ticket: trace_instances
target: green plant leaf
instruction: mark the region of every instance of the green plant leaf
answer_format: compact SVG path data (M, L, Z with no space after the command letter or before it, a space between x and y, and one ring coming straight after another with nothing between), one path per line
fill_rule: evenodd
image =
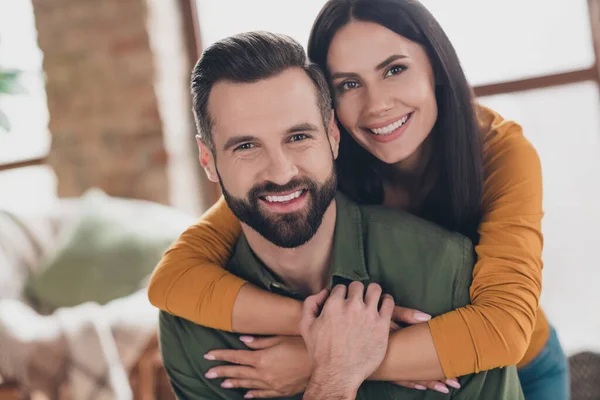
M0 130L4 130L5 132L9 132L11 128L10 122L9 122L8 118L5 113L0 110Z
M12 69L10 70L0 70L0 94L22 94L26 92L25 88L19 81L22 74L22 71Z

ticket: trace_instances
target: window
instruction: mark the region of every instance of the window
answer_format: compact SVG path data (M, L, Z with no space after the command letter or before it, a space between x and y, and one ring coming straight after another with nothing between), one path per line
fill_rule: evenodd
M50 148L50 135L48 129L48 114L42 70L42 54L38 47L32 6L31 1L0 1L0 68L23 70L21 82L27 93L16 95L0 95L0 108L8 117L11 127L9 132L0 131L0 169L16 163L45 158ZM55 188L53 174L48 167L42 165L30 167L0 171L0 208L24 208L55 197Z
M514 0L492 1L468 0L454 0L450 3L446 0L423 0L422 2L438 20L454 45L471 84L475 86L492 83L515 80L589 68L595 63L587 2L583 0L566 1L562 0L528 1Z

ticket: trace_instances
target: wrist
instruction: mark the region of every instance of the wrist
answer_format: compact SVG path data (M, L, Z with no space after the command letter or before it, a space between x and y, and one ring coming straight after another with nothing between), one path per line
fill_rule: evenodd
M303 395L303 400L355 400L358 392L358 388L352 389L345 387L336 387L336 385L329 382L327 383L320 383L311 379Z
M344 375L345 369L339 369L335 370L325 367L313 369L306 392L310 396L304 398L313 400L330 399L342 400L349 399L355 399L359 388L363 380L360 378L348 375Z
M289 309L289 314L288 312L289 318L288 323L291 330L288 335L297 336L301 336L300 329L300 322L302 318L302 314L303 302L291 298L287 298L290 304L287 308Z

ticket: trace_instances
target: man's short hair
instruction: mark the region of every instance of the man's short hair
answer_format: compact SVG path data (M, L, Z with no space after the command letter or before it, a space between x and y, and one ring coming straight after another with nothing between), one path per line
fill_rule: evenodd
M252 83L275 76L290 68L299 68L305 71L312 81L316 90L318 104L326 129L331 115L332 105L328 85L323 73L317 65L310 62L301 44L288 36L260 31L239 34L216 42L205 50L193 69L191 83L191 88L193 99L193 109L198 133L202 141L214 152L214 144L211 131L213 123L208 110L208 99L213 85L220 81L226 81L236 83Z

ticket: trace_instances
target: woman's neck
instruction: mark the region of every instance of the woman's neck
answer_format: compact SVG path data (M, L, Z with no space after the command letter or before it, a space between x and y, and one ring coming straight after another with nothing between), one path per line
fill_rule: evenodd
M382 164L379 169L382 173L384 193L384 198L383 205L390 207L415 212L421 203L423 194L429 192L433 185L434 180L432 176L425 176L430 170L429 165L431 160L433 143L429 136L415 152L406 159L394 164Z

